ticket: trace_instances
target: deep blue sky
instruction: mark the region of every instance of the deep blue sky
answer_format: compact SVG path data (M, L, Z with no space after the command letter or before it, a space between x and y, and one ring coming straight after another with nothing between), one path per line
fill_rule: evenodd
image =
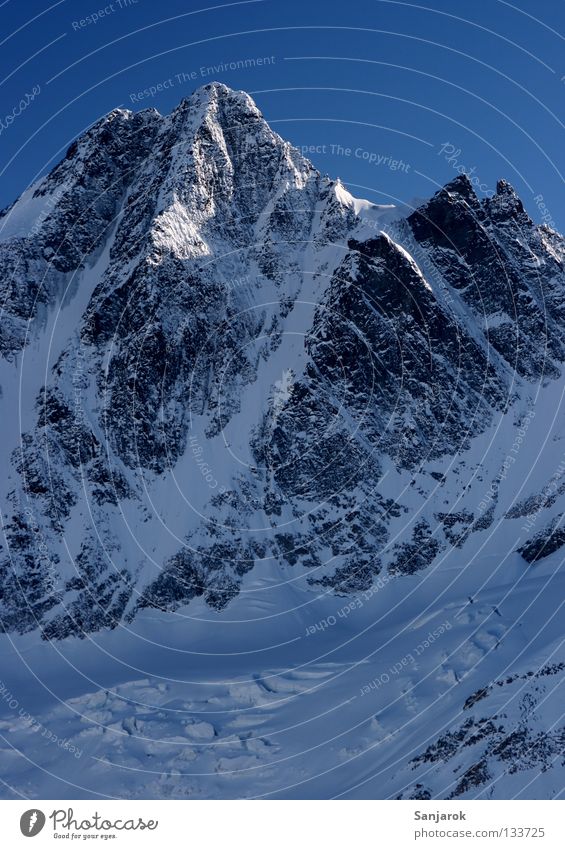
M139 109L150 105L166 113L195 88L215 78L250 92L275 130L296 144L317 146L309 158L323 171L341 178L354 194L381 203L427 196L455 175L457 165L469 170L484 189L493 190L498 177L504 177L516 186L532 216L540 221L539 194L560 231L565 231L565 205L563 199L563 106L565 95L564 0L455 0L424 0L414 3L385 0L283 0L260 0L223 5L201 0L114 0L110 3L87 0L5 0L0 3L0 129L0 208L9 203L35 178L53 166L75 136L116 105ZM249 68L201 72L200 68L268 56L271 61ZM41 89L22 114L8 126L6 118L34 85ZM130 95L170 79L174 83L156 95L134 103ZM97 22L79 26L79 20L105 9ZM403 160L404 168L391 170L393 160ZM451 162L441 146L451 144ZM183 73L193 78L183 83L176 78ZM367 161L371 153L381 164ZM351 152L338 154L338 145Z

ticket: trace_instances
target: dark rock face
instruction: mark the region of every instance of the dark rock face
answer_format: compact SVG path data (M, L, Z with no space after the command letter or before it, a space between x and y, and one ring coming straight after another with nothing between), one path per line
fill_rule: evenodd
M412 574L426 568L430 565L441 548L439 541L433 538L430 527L425 520L421 520L415 525L411 541L395 545L395 556L389 567L389 571L393 574Z
M559 550L565 543L565 529L563 526L563 515L557 517L547 526L534 535L522 546L518 550L524 559L531 564Z
M349 246L355 253L347 257L335 276L326 301L317 315L310 349L315 366L325 379L339 384L344 405L351 406L352 414L382 451L394 452L399 463L409 466L425 456L431 459L458 447L461 421L472 422L503 403L503 383L481 349L464 327L454 321L440 305L414 262L386 236L382 235L361 245L354 241ZM410 419L408 427L402 428L398 423Z
M479 322L483 323L486 340L519 374L532 378L544 375L554 377L559 373L552 359L563 360L563 302L560 295L563 270L562 261L553 254L543 229L534 227L520 200L507 182L499 181L495 195L480 202L475 195L467 176L460 176L446 186L426 205L409 216L408 223L416 240L426 251L445 279L461 296Z
M13 515L5 527L5 535L9 556L3 550L0 565L0 600L2 615L3 630L24 632L39 627L45 615L59 603L60 599L55 589L58 559L49 552L38 526L32 517L19 512Z
M96 124L70 147L64 160L31 191L28 201L37 213L23 226L16 226L14 236L6 241L0 241L0 262L3 272L0 287L0 302L4 305L0 333L0 353L10 360L27 342L28 322L33 323L41 307L52 306L71 283L73 274L84 267L89 257L99 250L108 238L128 186L139 164L151 149L158 125L157 113L148 111L137 115L121 110L115 110ZM12 207L0 214L0 240L4 227L10 234ZM33 337L33 327L28 331Z
M461 723L447 730L410 762L410 771L425 774L425 784L417 781L411 789L399 798L438 798L436 787L441 788L442 798L489 798L495 781L504 773L511 775L531 771L532 777L551 768L556 760L561 761L565 750L565 727L548 719L545 712L549 707L547 693L553 686L558 687L562 678L565 664L561 662L543 665L540 669L509 675L478 691L465 702L463 710L470 713ZM498 696L509 709L493 712L493 704ZM516 724L516 713L520 718ZM464 767L471 760L471 766Z
M462 451L516 400L509 387L559 375L565 353L564 244L559 235L533 224L510 185L500 182L495 196L480 202L466 178L457 178L388 234L364 231L353 200L341 185L321 176L301 155L272 131L249 96L214 83L201 89L166 118L153 111L112 113L81 137L51 174L0 216L3 314L0 341L4 363L14 363L21 352L32 362L34 409L6 449L11 478L3 495L5 547L0 553L1 619L6 630L40 628L49 640L111 627L147 608L170 610L198 598L220 611L238 594L246 575L259 561L276 562L281 570L304 575L305 591L362 592L384 571L397 580L428 568L448 547L460 547L493 524L495 504L483 511L445 508L447 476L427 466ZM47 369L29 341L44 340L46 316L67 305L78 314L60 329L63 343ZM413 475L411 498L389 497L381 482L391 472ZM399 537L390 533L414 510L419 516ZM17 399L17 386L6 370L7 387Z
M65 590L75 598L66 605L65 613L59 613L49 620L42 630L45 639L62 639L70 635L82 636L102 628L113 628L120 624L133 589L129 573L125 570L116 569L112 556L112 550L116 552L116 546L102 545L98 539L86 539L82 544L75 562L77 575L66 584Z

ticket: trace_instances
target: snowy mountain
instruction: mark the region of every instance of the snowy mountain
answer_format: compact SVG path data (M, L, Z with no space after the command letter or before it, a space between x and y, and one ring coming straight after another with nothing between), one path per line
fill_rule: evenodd
M9 714L1 720L18 749L43 766L41 777L7 751L9 786L36 796L359 796L419 798L554 796L562 791L565 730L558 693L565 666L562 614L565 494L562 395L565 385L565 240L548 226L535 226L510 184L500 180L495 196L480 201L466 176L459 176L416 210L401 210L353 198L341 182L325 177L270 128L249 96L216 83L200 88L170 115L114 110L74 143L61 163L0 215L1 304L2 514L4 536L0 553L0 617L8 654L25 650L56 686L59 706L45 702L36 720L74 742L82 757L62 759L54 745L38 752L29 725ZM26 691L15 655L6 672Z

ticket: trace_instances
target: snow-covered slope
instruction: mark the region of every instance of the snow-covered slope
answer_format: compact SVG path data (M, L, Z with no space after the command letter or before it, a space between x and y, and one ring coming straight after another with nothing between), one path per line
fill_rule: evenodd
M87 754L61 758L52 742L39 747L31 725L0 702L0 714L16 749L5 753L11 787L25 795L332 795L367 796L554 795L561 791L562 728L558 692L565 657L561 651L565 491L561 398L565 384L565 240L551 229L534 225L512 188L501 180L493 197L480 202L466 177L458 177L412 213L355 199L340 182L324 176L270 128L249 96L213 83L199 90L172 113L114 111L73 144L62 163L0 215L1 304L2 514L4 536L0 553L0 612L7 652L5 679L34 703L35 718ZM44 698L17 658L20 650L62 704Z

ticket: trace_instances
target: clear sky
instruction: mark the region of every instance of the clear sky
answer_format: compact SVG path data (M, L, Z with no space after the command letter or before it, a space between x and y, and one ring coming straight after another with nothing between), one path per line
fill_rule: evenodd
M563 178L565 75L565 0L423 0L414 3L391 0L261 0L220 4L205 0L98 0L0 0L0 208L8 204L28 185L57 162L74 137L114 106L138 110L152 105L165 114L197 87L215 79L250 92L273 127L296 145L309 148L311 161L323 172L342 179L354 194L381 203L427 197L462 169L470 173L480 195L494 190L497 178L504 177L515 186L536 221L543 215L565 233Z

